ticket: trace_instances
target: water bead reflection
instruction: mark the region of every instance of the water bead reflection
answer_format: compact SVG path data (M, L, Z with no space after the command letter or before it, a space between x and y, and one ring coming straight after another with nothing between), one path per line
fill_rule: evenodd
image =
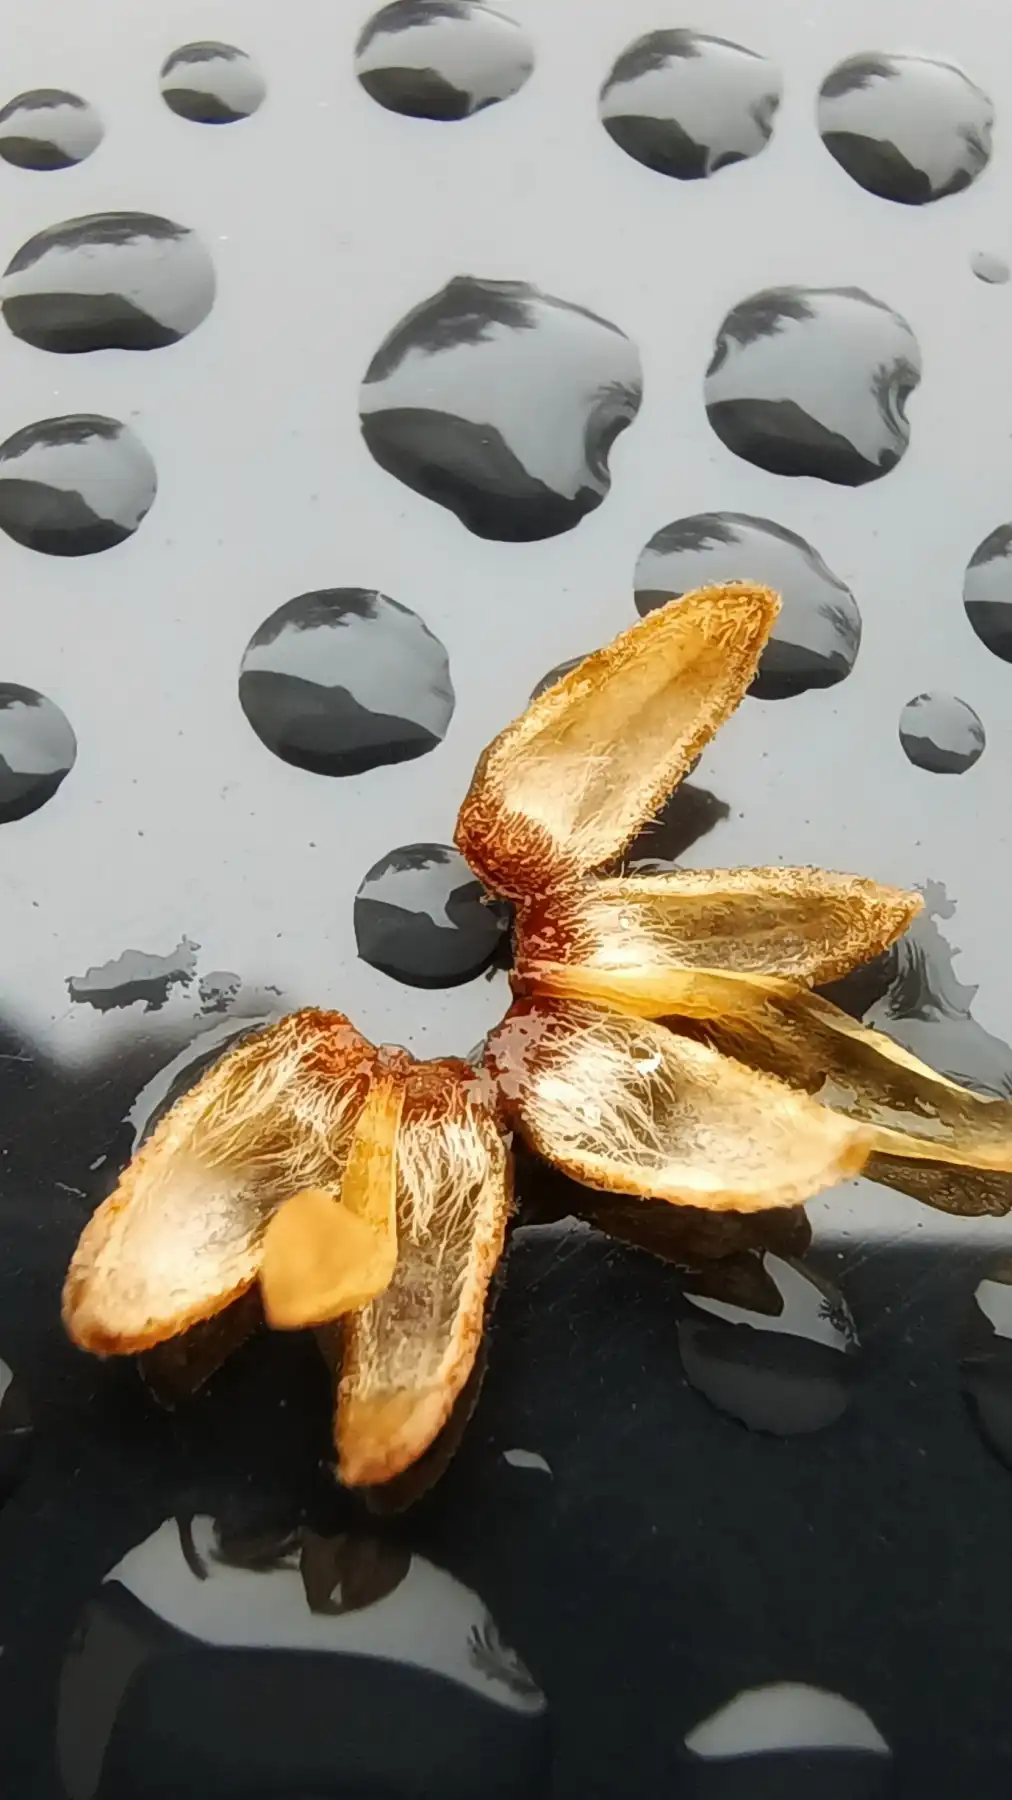
M0 159L25 170L52 171L73 167L91 155L101 142L104 134L101 118L89 103L75 94L60 89L36 89L19 94L0 108Z
M986 285L1004 285L1009 281L1011 272L1007 261L993 253L979 250L971 253L970 264L973 273Z
M1012 1468L1012 1265L1007 1260L996 1264L976 1286L964 1325L959 1368L962 1393L985 1444L1008 1467Z
M599 109L602 123L613 140L635 160L659 173L687 181L703 178L760 153L768 143L783 90L779 70L763 56L730 41L689 30L655 30L638 39L620 55L600 92Z
M115 419L97 415L78 414L40 420L16 432L0 446L0 530L27 548L57 556L79 556L104 551L125 541L135 532L154 502L157 486L155 465L145 446L131 430Z
M741 579L763 582L781 595L783 606L750 691L758 699L775 700L834 685L845 678L854 666L861 640L861 617L853 595L806 540L770 520L721 511L680 519L656 532L640 553L635 572L635 603L640 616L697 587Z
M209 314L215 295L215 272L207 249L194 231L157 215L127 211L99 213L65 221L37 233L14 254L0 282L0 306L11 333L38 348L69 355L112 348L145 351L172 345L193 330Z
M985 734L981 719L967 703L949 694L934 692L917 695L902 710L899 723L900 742L909 760L917 767L932 773L959 774L966 772L980 759L985 747Z
M160 89L167 106L179 116L193 122L217 125L241 121L256 112L265 98L266 86L262 73L248 53L234 46L217 42L194 42L175 50L163 63L160 73Z
M1012 523L998 525L973 551L964 579L963 596L967 618L978 638L995 656L1012 663Z
M743 1690L713 1714L699 1722L684 1738L688 1761L688 1792L697 1800L759 1800L760 1795L783 1800L810 1800L815 1793L834 1800L882 1800L891 1787L891 1755L888 1745L867 1713L842 1695L797 1682L785 1681Z
M38 810L54 795L75 763L77 748L75 734L60 708L34 689L0 681L0 824L19 820Z
M459 277L418 305L389 333L369 365L360 394L361 427L368 447L381 466L415 491L450 509L476 536L507 541L532 541L565 532L602 503L611 484L607 458L614 440L635 418L643 394L639 352L620 329L583 307L548 295L525 282Z
M825 146L856 183L878 197L909 205L921 205L961 192L982 172L990 158L994 109L989 97L956 66L927 57L873 52L850 57L835 67L823 81L818 100L818 126Z
M515 21L475 0L395 0L372 17L358 39L355 58L356 77L369 95L389 111L419 118L447 121L464 119L516 94L534 69L534 50L529 36Z
M446 649L413 611L375 590L343 588L313 591L289 601L268 617L251 639L242 659L238 696L249 723L266 747L285 762L320 775L347 776L421 757L441 743L453 714L454 698Z
M503 946L509 929L509 915L501 903L490 902L463 858L452 846L424 843L396 848L369 869L357 892L354 905L354 925L359 956L376 969L408 985L425 988L449 987L471 981L489 967Z
M756 292L735 306L722 322L703 389L708 419L718 437L736 455L771 472L788 476L810 476L855 487L879 478L898 464L911 437L904 404L921 379L921 355L910 325L890 307L857 287L825 288L783 287Z

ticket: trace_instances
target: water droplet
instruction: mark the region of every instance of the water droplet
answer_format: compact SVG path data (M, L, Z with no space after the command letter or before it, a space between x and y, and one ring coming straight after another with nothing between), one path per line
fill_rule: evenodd
M134 533L154 502L157 486L156 468L146 447L128 427L109 417L79 414L45 419L22 428L0 445L0 529L23 546L51 555L78 556L96 553L120 544Z
M68 994L73 1002L84 1003L101 1012L127 1007L141 1001L148 1012L159 1010L164 1006L173 986L189 986L195 974L198 944L184 936L176 947L166 955L128 949L107 963L90 967L83 975L69 977L67 981Z
M232 1521L199 1515L167 1522L115 1565L85 1609L63 1663L57 1713L57 1757L69 1800L96 1800L105 1792L153 1793L151 1768L158 1766L158 1793L430 1793L462 1798L485 1792L490 1767L502 1798L540 1795L547 1772L549 1723L545 1699L516 1653L503 1640L479 1595L404 1545L358 1532L323 1533L297 1522Z
M576 656L556 666L543 676L532 691L530 698L532 703L551 687L585 660L585 656Z
M10 683L0 683L0 823L12 822L33 813L51 799L75 763L77 748L75 734L61 709L34 689Z
M374 590L344 588L306 592L277 609L253 635L242 660L238 694L247 719L265 746L286 762L319 775L348 776L421 757L441 743L453 714L454 698L446 649L412 610Z
M451 846L422 842L393 850L370 869L359 887L354 904L354 923L359 956L372 966L406 984L426 988L452 987L474 979L493 962L508 930L508 915L501 906L487 902L482 886L458 852Z
M0 303L7 325L15 336L40 349L71 354L114 348L147 351L175 343L202 322L214 304L215 276L210 256L196 233L167 219L139 212L108 212L72 219L43 230L26 242L8 264L0 284Z
M513 1448L503 1452L503 1460L511 1466L517 1468L542 1472L550 1476L552 1472L550 1464L540 1453L521 1448Z
M818 126L825 146L856 183L874 195L903 204L920 205L958 193L970 185L989 162L994 109L989 97L956 66L927 57L873 52L853 56L838 64L823 81L818 102Z
M635 418L642 396L641 358L623 331L582 306L548 296L526 282L457 277L406 315L386 338L369 365L360 394L361 425L367 445L380 465L415 491L450 509L477 536L505 541L533 541L565 532L602 503L610 487L608 456L615 439Z
M357 42L355 64L357 78L373 99L392 112L425 119L451 121L466 118L517 93L534 69L534 49L528 34L513 20L475 0L395 0L371 17Z
M971 253L970 264L972 271L982 282L992 285L1001 285L1009 282L1011 270L1008 263L1002 258L994 253L979 250Z
M260 69L248 54L235 46L211 41L188 43L167 57L160 70L160 89L167 106L179 116L193 122L216 125L240 121L256 112L266 96L266 84Z
M768 59L734 42L689 30L656 30L637 39L618 58L600 93L600 117L611 138L634 159L658 173L684 180L701 179L760 153L769 141L782 95L781 74Z
M641 552L635 571L635 601L642 616L671 599L704 585L742 579L765 583L781 595L783 605L750 691L758 699L775 700L834 685L851 673L861 641L861 617L852 593L804 539L770 520L723 511L680 519L656 532Z
M908 758L915 766L930 772L942 774L960 774L971 768L979 759L985 747L985 734L981 719L967 703L951 695L935 692L921 694L910 700L902 710L899 723L900 742Z
M1006 1259L993 1266L975 1289L963 1332L960 1361L960 1376L963 1395L985 1443L1006 1466L1012 1468L1012 1262Z
M685 1735L690 1794L700 1800L755 1800L760 1794L801 1800L814 1793L832 1794L835 1800L883 1800L891 1785L891 1750L867 1713L842 1695L797 1682L779 1682L742 1691Z
M683 1294L688 1304L677 1329L685 1377L716 1407L755 1430L783 1435L809 1433L836 1422L848 1405L857 1370L857 1337L848 1307L837 1291L795 1260L767 1252L730 1257L693 1279Z
M242 977L234 972L213 970L200 977L198 990L201 1012L205 1014L218 1013L225 1013L236 1000L242 986Z
M104 135L101 119L89 103L75 94L60 89L37 89L20 93L0 109L0 157L10 164L27 170L46 171L61 170L78 164L94 152Z
M911 437L904 404L921 379L921 353L910 326L896 311L856 287L814 289L788 286L752 294L732 309L721 325L704 386L707 415L716 434L733 453L762 468L785 476L810 476L854 487L884 476L902 458Z
M23 1480L29 1462L32 1433L32 1420L24 1390L8 1363L0 1356L0 1509Z
M992 653L1007 662L1012 662L1012 523L998 525L973 551L964 579L963 598L969 623L978 637Z

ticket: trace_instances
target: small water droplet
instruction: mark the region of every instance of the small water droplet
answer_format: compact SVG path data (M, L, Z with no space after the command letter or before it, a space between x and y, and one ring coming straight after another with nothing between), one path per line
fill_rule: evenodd
M782 94L781 73L768 59L738 44L691 30L656 30L637 39L618 58L602 88L599 103L601 120L612 139L635 160L658 173L684 180L701 179L760 153L769 141Z
M873 52L853 56L838 64L825 79L820 90L817 115L820 134L832 156L860 186L878 197L909 205L921 205L961 192L982 172L990 158L994 108L988 96L955 65L922 56Z
M156 215L126 211L95 214L68 220L39 232L21 247L8 264L0 284L0 308L13 335L38 348L59 353L75 354L113 348L147 351L175 343L204 321L216 295L214 269L208 252L196 232Z
M725 511L682 518L656 532L641 552L635 571L635 602L641 617L675 597L705 585L741 579L764 583L781 595L782 607L750 691L758 699L775 700L834 685L851 673L861 643L861 616L852 593L802 537L769 520Z
M857 287L821 288L782 287L753 294L734 307L721 324L704 386L707 416L717 436L735 454L760 467L784 476L811 476L842 485L859 486L883 476L896 466L908 447L910 432L904 405L922 376L920 350L911 328L898 312Z
M101 415L75 414L41 420L19 430L0 445L0 529L17 542L44 554L78 557L103 551L128 540L148 514L157 492L155 463L139 438L121 422Z
M810 1433L836 1422L847 1408L857 1371L857 1336L847 1304L830 1284L794 1260L767 1252L730 1257L691 1281L683 1293L688 1305L678 1324L679 1347L687 1380L715 1406L755 1430L782 1435Z
M998 526L978 545L971 558L964 578L963 599L969 623L978 637L992 653L1007 662L1012 662L1012 522Z
M370 869L360 885L354 902L354 925L359 954L365 962L405 984L425 988L444 988L472 980L487 968L501 947L510 920L502 906L487 903L483 888L455 847L423 842L394 849Z
M369 19L356 44L355 67L359 82L374 100L394 113L432 120L451 121L464 119L512 96L526 83L534 68L534 48L528 35L514 20L475 0L394 0Z
M832 1794L835 1800L883 1800L891 1785L891 1750L868 1714L842 1695L801 1683L784 1681L744 1690L686 1734L688 1792L697 1800L755 1800L760 1794L781 1797Z
M983 282L990 285L1001 285L1007 283L1011 277L1009 263L999 256L990 252L978 250L970 254L970 265L973 273Z
M260 69L246 52L234 46L218 42L192 42L174 51L163 63L160 73L160 89L167 106L176 114L189 121L217 125L240 121L256 112L265 98L266 84Z
M27 170L54 171L75 166L90 156L102 141L104 131L100 116L87 101L68 91L40 88L21 93L0 108L0 156L8 163Z
M0 1509L23 1480L29 1461L33 1427L31 1415L23 1388L8 1363L0 1356Z
M0 683L0 823L12 822L33 813L50 800L74 765L78 748L74 732L61 709L34 689L11 683Z
M503 1452L503 1460L511 1466L516 1468L542 1472L550 1476L552 1472L550 1464L540 1453L521 1448L513 1448Z
M979 717L967 703L949 694L934 692L917 695L905 705L900 715L899 728L900 741L907 756L914 765L929 772L944 774L960 774L971 768L979 759L985 749L985 732Z
M421 757L442 742L455 706L446 648L411 609L375 591L346 588L307 592L279 607L253 635L242 659L238 696L249 723L266 747L282 760L319 775L348 776Z
M548 295L525 282L459 277L415 308L391 331L370 362L360 393L361 424L366 444L379 464L413 490L450 509L477 536L505 541L534 541L569 530L603 502L611 483L607 457L616 438L635 418L643 395L639 353L624 332L586 308Z

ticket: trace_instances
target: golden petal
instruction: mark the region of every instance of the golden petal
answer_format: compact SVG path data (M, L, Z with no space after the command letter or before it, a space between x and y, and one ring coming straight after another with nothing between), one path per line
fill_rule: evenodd
M404 1096L404 1075L399 1069L383 1069L376 1072L355 1127L339 1192L307 1187L283 1202L268 1223L263 1241L260 1280L267 1323L275 1329L296 1329L319 1325L364 1306L389 1284L397 1259L396 1202L396 1143Z
M511 979L515 994L539 994L566 1000L582 1001L637 1018L717 1019L742 1009L751 1014L770 992L794 993L798 984L769 977L729 974L719 970L692 969L656 964L637 967L604 969L577 963L528 962L518 967Z
M675 871L663 874L588 881L556 902L522 909L516 944L516 964L563 961L614 978L616 990L644 1003L648 994L656 995L654 1016L685 1011L679 998L688 970L713 979L714 1003L720 1012L720 975L780 978L797 984L820 985L834 980L888 948L908 927L923 905L922 897L861 878L810 868L736 868ZM734 994L724 985L725 1003L731 1005ZM661 1004L669 983L672 1004Z
M347 1486L369 1486L391 1480L419 1459L440 1432L470 1374L482 1337L488 1286L503 1245L511 1191L509 1158L472 1067L465 1063L446 1061L419 1065L408 1078L398 1143L397 1221L399 1252L393 1279L381 1295L345 1320L343 1369L335 1424L340 1477Z
M257 1281L264 1229L277 1206L296 1190L310 1186L338 1188L354 1128L375 1065L376 1053L340 1013L306 1010L246 1039L225 1055L163 1118L83 1232L65 1282L62 1314L69 1334L81 1347L105 1355L143 1351L218 1313Z
M780 1081L756 1073L704 1044L651 1023L581 1005L535 999L518 1003L488 1041L487 1058L506 1107L532 1148L590 1187L634 1193L715 1210L750 1211L793 1205L860 1170L870 1149L869 1134L819 1107Z
M457 822L456 845L493 892L519 897L570 882L615 857L688 771L709 739L744 697L779 609L779 598L769 590L743 582L698 590L657 609L552 686L494 740L481 757Z

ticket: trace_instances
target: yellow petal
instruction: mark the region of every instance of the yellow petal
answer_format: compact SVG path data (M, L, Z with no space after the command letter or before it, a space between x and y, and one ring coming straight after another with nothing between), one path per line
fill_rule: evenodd
M801 991L787 998L771 996L748 1017L746 1010L698 1028L715 1046L759 1068L773 1071L817 1098L826 1107L861 1123L870 1133L872 1151L890 1158L996 1172L1012 1172L1012 1102L973 1093L927 1067L892 1039L863 1026L819 995Z
M699 590L660 608L584 661L536 700L482 755L458 819L455 842L492 891L519 897L570 881L615 857L687 772L707 742L745 695L780 606L776 594L751 584L735 583Z
M868 1135L775 1079L760 1075L703 1044L671 1032L659 1025L582 1005L531 999L517 1004L488 1042L487 1056L504 1101L531 1147L590 1187L647 1195L685 1205L743 1211L798 1205L812 1194L859 1171L869 1150Z
M726 870L687 870L655 875L591 880L552 903L522 909L515 958L522 971L527 963L563 961L613 978L615 994L628 993L637 1013L652 995L655 1016L697 1009L682 1003L682 990L692 997L687 971L712 980L713 1004L721 1011L721 975L779 978L806 986L829 983L883 951L906 930L923 905L921 897L862 878L807 868L738 868ZM733 1010L733 984L723 984L723 1003Z
M341 1014L306 1010L248 1038L229 1052L167 1113L84 1230L64 1287L63 1316L69 1335L84 1348L106 1355L143 1351L212 1316L250 1288L258 1277L263 1231L275 1208L294 1191L309 1186L338 1189L357 1116L365 1098L377 1054Z
M438 1436L470 1374L482 1339L488 1285L503 1246L511 1189L508 1155L471 1066L447 1060L417 1066L408 1079L398 1144L397 1222L399 1254L391 1284L369 1305L346 1319L336 1429L340 1476L345 1485L372 1485L387 1481L411 1466Z
M396 1208L396 1143L404 1096L404 1077L400 1071L382 1070L375 1075L355 1128L339 1193L308 1187L284 1201L268 1223L263 1242L260 1280L267 1323L277 1330L320 1325L363 1306L388 1286L397 1260Z
M580 964L531 962L518 966L511 980L516 994L539 994L588 1003L643 1019L676 1018L712 1020L743 1009L750 1014L769 992L794 993L798 984L767 977L728 974L718 970L696 970L658 964L605 970Z

